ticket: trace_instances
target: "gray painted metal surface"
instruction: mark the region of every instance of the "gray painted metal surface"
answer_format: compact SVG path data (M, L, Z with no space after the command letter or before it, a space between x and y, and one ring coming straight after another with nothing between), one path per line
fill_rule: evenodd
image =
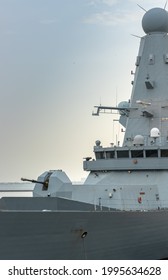
M168 218L168 211L163 211L136 212L122 211L108 212L100 211L96 212L80 211L32 212L17 211L15 212L0 212L0 216L1 222L0 226L1 232L1 248L0 259L159 259L167 257L167 246L164 245L168 242L168 226L167 222ZM84 232L86 237L82 238ZM10 226L10 234L9 231L9 224Z

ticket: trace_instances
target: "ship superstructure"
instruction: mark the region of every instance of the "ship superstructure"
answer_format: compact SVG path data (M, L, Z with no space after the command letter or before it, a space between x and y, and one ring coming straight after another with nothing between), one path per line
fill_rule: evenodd
M145 206L148 209L152 209L168 207L168 190L167 186L168 176L167 170L168 166L168 78L168 38L167 34L168 30L168 13L163 9L159 8L155 8L148 11L144 16L142 21L142 25L146 35L141 40L139 52L135 62L136 67L131 98L128 102L121 102L118 107L120 114L120 122L125 128L125 135L122 147L117 147L103 148L98 140L94 149L96 161L84 161L84 170L90 170L94 178L94 172L107 172L107 176L103 181L105 182L107 177L115 189L120 190L121 200L136 197L138 203ZM97 115L101 109L109 109L111 108L97 106ZM130 210L135 207L135 201L133 206L129 203ZM113 192L115 198L117 191ZM88 178L87 182L92 178Z

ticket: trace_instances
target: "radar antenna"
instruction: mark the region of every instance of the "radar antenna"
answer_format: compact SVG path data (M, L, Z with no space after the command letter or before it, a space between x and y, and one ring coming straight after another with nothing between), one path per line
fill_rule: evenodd
M168 2L167 0L164 6L164 10L165 10Z
M141 6L138 4L137 4L139 8L140 8L146 12L148 11L146 10Z

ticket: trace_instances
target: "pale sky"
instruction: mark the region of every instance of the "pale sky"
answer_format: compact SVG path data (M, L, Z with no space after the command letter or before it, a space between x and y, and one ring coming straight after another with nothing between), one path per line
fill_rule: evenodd
M130 98L132 88L131 83L131 70L135 71L135 60L138 53L140 39L130 35L145 36L141 26L141 20L145 12L138 7L137 3L147 10L154 7L164 7L166 0L32 0L0 0L0 75L1 79L0 86L0 182L20 181L20 177L36 178L46 170L55 169L61 169L65 171L71 180L75 181L87 176L89 174L83 171L83 158L87 156L93 156L93 147L96 140L101 140L103 146L108 146L118 138L122 137L121 129L114 120L118 116L102 114L98 117L93 117L92 112L94 105L100 105L114 106L120 102Z

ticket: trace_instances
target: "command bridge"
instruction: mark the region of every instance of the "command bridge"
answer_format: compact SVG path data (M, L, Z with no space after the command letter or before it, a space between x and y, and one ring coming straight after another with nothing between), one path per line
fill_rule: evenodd
M110 147L104 148L101 146L95 146L94 149L96 160L91 160L93 161L88 160L84 161L84 170L89 171L104 171L121 170L125 170L129 171L134 170L168 170L168 147L152 146L142 146L137 145L130 147Z

